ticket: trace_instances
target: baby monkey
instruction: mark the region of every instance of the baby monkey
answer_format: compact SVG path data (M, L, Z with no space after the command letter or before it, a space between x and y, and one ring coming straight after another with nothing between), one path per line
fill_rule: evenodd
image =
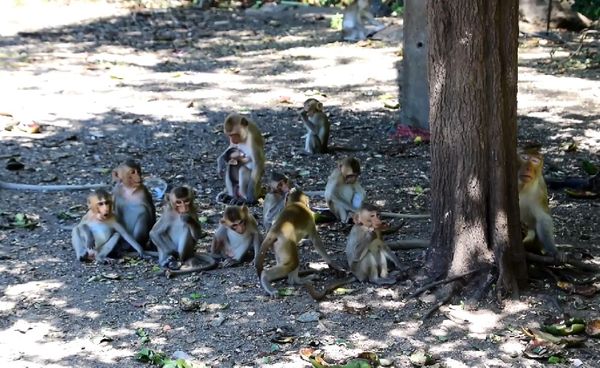
M356 280L363 282L367 281L379 285L388 285L395 284L397 280L395 277L390 277L388 271L388 260L392 262L397 269L400 268L400 262L394 253L384 242L382 236L382 231L388 226L379 218L379 208L365 202L353 216L354 224L350 233L345 251L347 257L348 265L353 275L348 278L336 281L325 287L324 291L318 293L312 284L305 285L310 295L316 300L321 300L329 293L341 286L352 282Z
M172 189L168 196L162 215L150 232L150 237L158 249L159 265L164 268L167 277L174 275L203 271L216 268L217 264L214 258L206 254L196 253L195 246L201 235L201 226L196 213L193 190L186 186L180 186Z
M291 188L292 184L288 177L278 172L272 172L270 176L268 185L269 187L269 191L264 198L263 207L263 225L267 233L279 214L284 208L287 195Z
M147 258L142 246L128 233L124 227L117 222L113 212L113 203L111 194L103 189L99 189L88 196L87 200L88 210L78 225L72 231L72 244L78 260L83 262L88 261L95 261L99 263L107 262L111 264L115 260L107 257L115 248L121 237L134 248L142 258Z
M303 107L300 112L300 116L307 131L305 138L305 151L310 154L319 153L329 153L328 144L330 129L330 123L326 115L323 110L323 104L316 99L310 98L304 102Z

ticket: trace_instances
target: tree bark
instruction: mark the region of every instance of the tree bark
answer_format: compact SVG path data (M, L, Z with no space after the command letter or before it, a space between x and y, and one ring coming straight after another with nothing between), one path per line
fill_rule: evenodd
M518 0L440 0L428 2L430 124L431 128L432 219L433 223L431 244L426 261L426 270L432 278L459 276L477 268L485 270L497 267L499 271L499 286L514 293L527 279L525 255L521 240L518 205L516 139L517 127L517 70Z

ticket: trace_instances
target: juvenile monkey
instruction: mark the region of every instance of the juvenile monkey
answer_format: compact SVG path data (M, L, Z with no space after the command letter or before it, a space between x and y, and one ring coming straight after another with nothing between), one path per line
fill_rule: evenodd
M157 246L159 258L159 265L165 269L167 277L178 274L197 272L216 268L217 264L214 258L206 254L196 253L195 246L201 235L201 226L198 220L194 200L194 194L192 189L186 186L180 186L172 189L168 196L162 215L150 232L151 241Z
M348 157L339 162L337 166L332 172L328 179L326 186L324 195L330 210L338 219L344 223L348 222L351 213L356 212L366 198L366 192L362 187L358 180L361 171L359 162L356 158Z
M353 275L348 278L336 281L325 287L324 291L320 293L315 290L312 284L305 285L310 295L316 300L321 300L330 292L341 286L357 280L361 282L367 281L379 285L388 285L396 283L396 277L388 277L388 260L392 262L396 268L400 268L400 262L396 256L383 240L382 235L382 231L387 225L380 220L378 208L368 203L364 203L357 212L353 214L353 218L354 224L350 233L345 251L346 253L348 265Z
M323 110L323 104L316 99L310 98L305 101L301 110L300 115L304 125L307 129L307 132L305 136L305 146L304 150L308 153L312 154L317 153L327 153L330 128L330 123L326 115Z
M113 194L116 218L125 228L145 249L149 249L148 243L150 231L155 223L156 219L156 210L150 193L143 183L141 166L138 162L132 159L128 159L112 171L113 179L116 183L113 189Z
M382 23L378 22L371 13L369 9L370 5L368 0L356 0L345 8L342 23L342 36L345 41L357 41L364 40L371 34L379 31L386 27ZM374 28L371 32L367 32L365 25L370 24L374 26Z
M113 208L112 195L103 189L99 189L88 196L87 202L88 210L80 222L72 231L72 244L75 251L76 257L79 261L95 261L101 263L115 261L108 257L119 241L122 238L134 248L142 258L147 258L142 246L128 233L126 229L117 222L113 213Z
M221 257L225 258L224 266L229 266L234 265L242 261L252 245L254 252L254 261L257 258L261 239L256 220L244 204L243 206L228 206L225 210L219 226L215 232L211 246L211 253Z
M287 276L289 284L303 284L308 282L309 278L300 278L299 273L299 265L298 244L303 238L308 237L321 257L334 269L340 269L333 262L325 250L315 224L313 213L309 208L308 197L299 190L293 188L288 195L285 208L280 214L266 236L261 245L259 255L256 262L256 269L262 286L271 297L277 296L277 292L270 283ZM267 251L272 248L275 255L276 265L268 269L263 269L263 264Z
M269 191L264 198L263 209L263 226L267 232L285 206L285 201L288 193L292 185L288 177L280 173L272 172L269 181Z
M557 252L553 234L553 223L550 213L548 204L549 204L546 184L542 175L543 161L543 157L536 147L535 149L528 149L520 153L518 158L520 166L518 173L520 220L525 233L523 241L525 248L531 251L538 252L543 250L546 254L556 256Z
M259 129L250 119L238 114L232 113L225 118L224 125L224 133L229 138L230 144L228 148L218 159L218 171L219 175L225 174L226 178L226 189L217 196L218 201L228 200L228 197L233 199L234 203L256 203L261 189L261 181L264 171L265 162L264 145L264 139ZM241 153L237 159L233 157L230 148L237 148ZM238 188L236 191L232 183L238 183ZM231 160L235 160L237 165L233 165Z

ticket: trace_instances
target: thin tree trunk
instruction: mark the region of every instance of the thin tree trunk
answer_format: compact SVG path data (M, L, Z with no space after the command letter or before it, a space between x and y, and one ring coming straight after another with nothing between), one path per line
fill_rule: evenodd
M514 292L526 279L525 255L521 241L518 206L516 144L518 0L439 0L429 2L428 19L430 42L429 56L431 147L432 165L432 246L428 253L426 268L432 277L460 275L477 268L489 269L491 265L497 265L500 271L501 285Z

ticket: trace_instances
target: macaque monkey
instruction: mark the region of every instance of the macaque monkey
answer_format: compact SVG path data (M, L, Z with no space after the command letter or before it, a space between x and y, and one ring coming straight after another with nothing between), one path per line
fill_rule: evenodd
M358 180L361 171L359 162L356 158L348 157L339 162L337 166L332 172L328 179L324 195L330 210L341 222L346 223L351 218L350 214L357 211L362 204L366 197L366 192L362 187Z
M238 114L232 113L225 118L224 125L224 132L229 138L230 146L218 159L218 171L219 175L225 174L226 189L217 196L217 201L228 201L231 197L233 205L245 203L252 204L257 202L261 187L261 181L264 171L265 162L264 145L264 140L259 129L250 119ZM236 147L239 153L229 150Z
M194 193L192 189L186 186L174 187L169 194L161 217L152 228L149 235L158 250L159 264L165 271L167 277L178 274L197 272L216 268L217 264L214 258L206 254L196 253L195 245L201 234L201 226L198 220L194 200Z
M143 183L141 167L139 163L132 159L128 159L112 171L113 179L116 183L113 190L114 205L117 219L125 228L145 249L149 249L148 246L149 234L156 220L156 210L150 193Z
M537 149L527 149L519 155L519 165L518 178L519 198L520 218L521 224L525 234L523 241L526 249L537 252L544 251L547 255L557 256L557 251L553 234L553 222L549 212L547 189L546 184L542 175L543 161L543 157Z
M218 195L222 197L220 198L219 202L229 201L231 205L240 202L244 202L241 199L239 182L240 176L245 177L250 177L251 171L246 165L249 161L245 154L237 147L229 147L222 155L223 162L221 163L224 165L226 174L225 179L226 190Z
M263 226L267 232L279 214L284 208L287 195L291 188L291 182L287 176L273 171L269 179L269 191L264 198L263 209Z
M225 210L219 226L215 232L211 246L211 254L225 258L223 266L232 266L242 261L252 245L254 252L254 263L258 255L261 239L256 220L244 204L243 206L228 206Z
M396 256L383 240L382 235L382 230L388 226L380 220L378 208L368 203L364 203L357 212L353 214L353 218L354 224L350 233L345 251L347 258L349 268L353 275L348 278L336 281L325 287L324 291L320 293L315 290L312 284L305 285L311 296L316 300L321 300L330 292L341 286L357 280L361 282L367 281L379 285L390 285L396 283L396 278L388 276L388 260L392 262L396 268L400 268L400 262Z
M307 236L311 240L316 250L329 266L335 269L340 269L333 262L325 250L321 239L317 231L313 214L309 207L308 197L299 190L293 188L289 193L286 201L286 205L270 229L261 245L259 254L255 265L262 286L271 297L277 297L277 291L270 283L287 276L289 284L305 284L309 279L299 277L299 266L298 243ZM272 247L275 255L276 265L268 269L263 269L264 260L267 252Z
M112 196L106 191L102 189L98 189L87 197L88 211L78 225L73 228L72 233L72 244L78 260L83 262L88 261L95 261L99 263L107 262L112 263L114 260L108 257L119 241L122 238L134 248L143 259L147 257L141 245L129 234L126 229L117 222L113 212L113 207Z
M342 23L342 36L345 41L356 41L365 40L368 36L385 28L385 25L377 21L371 13L369 9L370 5L368 0L356 0L345 8ZM365 25L370 24L374 26L373 31L367 32Z
M308 153L312 154L317 153L327 153L330 128L330 123L326 115L323 110L323 104L314 98L310 98L305 101L301 110L300 115L304 125L307 129L307 132L305 136L305 146L304 150Z

